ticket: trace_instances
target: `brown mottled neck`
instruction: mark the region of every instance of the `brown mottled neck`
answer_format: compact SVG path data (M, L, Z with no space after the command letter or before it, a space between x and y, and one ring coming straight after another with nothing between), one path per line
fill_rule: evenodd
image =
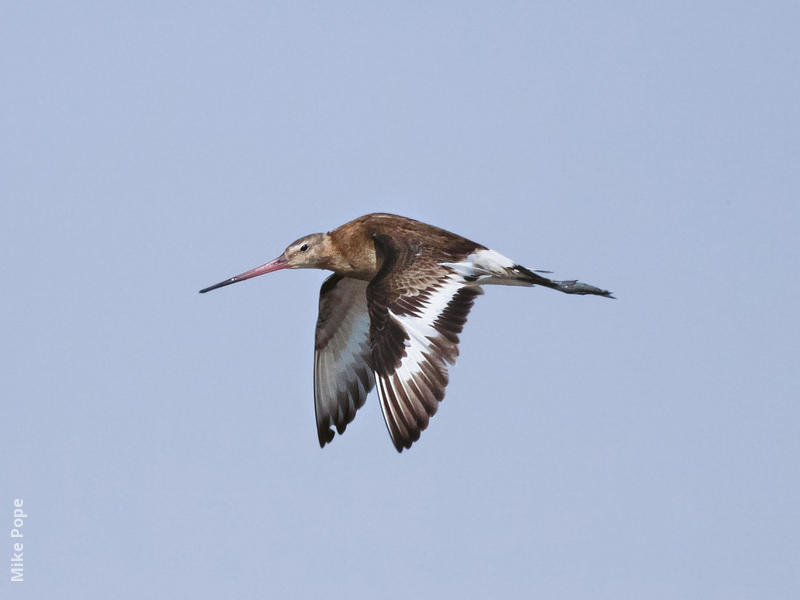
M365 280L371 280L377 272L376 259L374 245L371 238L371 233L364 223L355 220L345 224L330 232L330 241L332 248L331 270L340 275Z

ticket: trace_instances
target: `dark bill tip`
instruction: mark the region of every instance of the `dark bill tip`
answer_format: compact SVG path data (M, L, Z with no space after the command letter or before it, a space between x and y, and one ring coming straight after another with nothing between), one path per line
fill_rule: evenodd
M199 293L203 294L210 291L211 291L237 282L241 280L235 277L229 279L213 285L200 290Z

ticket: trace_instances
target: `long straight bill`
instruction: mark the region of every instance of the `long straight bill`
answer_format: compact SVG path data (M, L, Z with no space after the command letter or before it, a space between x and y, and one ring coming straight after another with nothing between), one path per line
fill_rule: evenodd
M261 275L282 269L289 268L288 262L283 254L277 258L265 264L235 276L216 284L203 289L198 293L205 293L215 289L236 283Z

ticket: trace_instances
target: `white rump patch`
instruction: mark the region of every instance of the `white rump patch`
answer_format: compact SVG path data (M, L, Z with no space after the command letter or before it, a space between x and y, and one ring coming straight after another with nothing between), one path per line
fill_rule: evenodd
M509 284L511 275L509 271L516 263L498 252L488 249L481 249L467 256L464 260L453 263L440 263L440 265L449 268L463 277L477 280L473 284L481 284L500 283Z

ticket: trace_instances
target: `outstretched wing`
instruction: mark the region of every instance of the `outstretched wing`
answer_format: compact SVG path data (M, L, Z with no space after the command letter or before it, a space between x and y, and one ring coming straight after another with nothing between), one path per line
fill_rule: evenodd
M382 261L381 269L367 287L367 301L371 323L369 333L372 350L372 364L383 414L394 445L398 451L411 446L420 436L443 398L448 379L448 363L453 364L458 354L459 337L476 296L482 293L482 289L451 268L441 265L448 257L433 256L429 248L400 244L384 234L377 234L373 236L377 254Z
M357 410L362 407L369 392L375 384L371 366L371 355L369 339L369 328L370 320L367 308L366 293L367 282L333 274L323 284L320 291L319 311L315 340L314 386L315 408L319 442L321 447L333 440L334 434L332 424L341 435L354 418Z

